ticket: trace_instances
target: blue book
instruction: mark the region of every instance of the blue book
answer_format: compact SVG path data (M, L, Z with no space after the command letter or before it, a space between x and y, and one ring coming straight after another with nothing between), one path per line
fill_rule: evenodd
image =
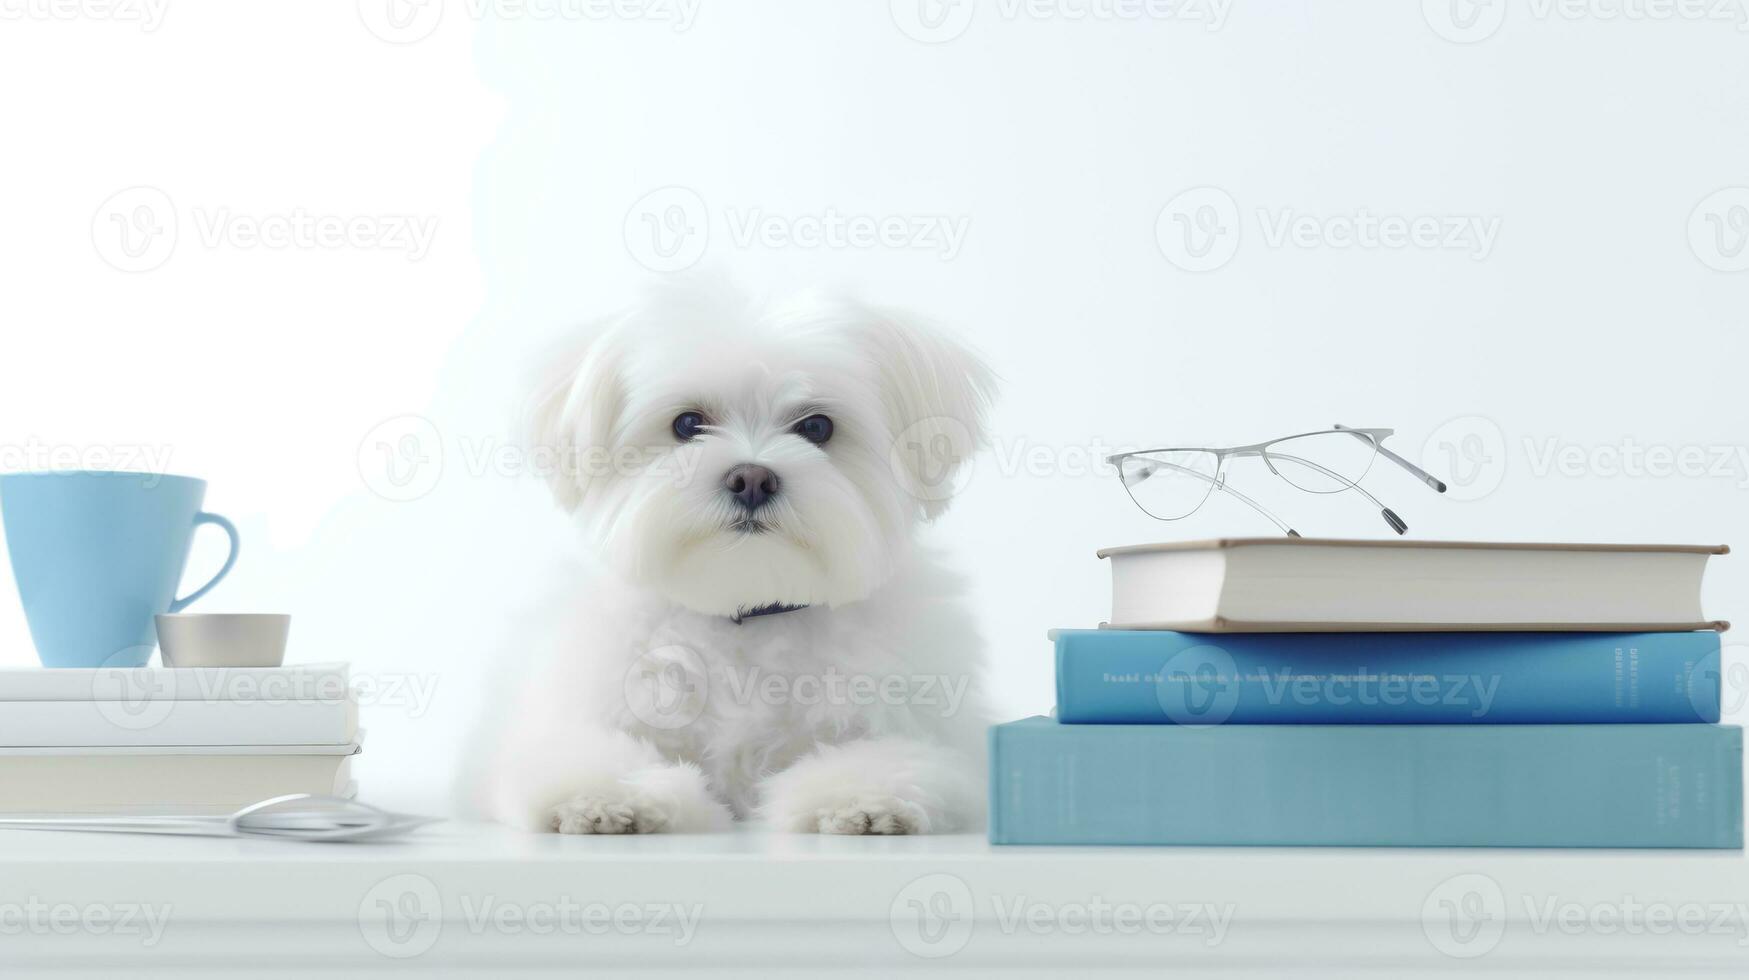
M1191 634L1167 631L1063 630L1055 632L1058 718L1065 723L1290 724L1510 724L1716 723L1720 718L1720 637L1717 632L1609 633L1584 632L1268 633Z
M1283 726L1067 725L1044 717L992 727L990 841L996 844L1104 844L1742 848L1742 729L1715 725L1549 725Z

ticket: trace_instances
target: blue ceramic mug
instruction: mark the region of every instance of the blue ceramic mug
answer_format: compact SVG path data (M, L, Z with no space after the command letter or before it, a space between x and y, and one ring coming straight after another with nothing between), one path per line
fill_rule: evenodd
M236 529L226 518L200 510L207 483L195 478L128 472L83 471L0 475L0 509L12 568L38 655L46 667L136 667L145 665L156 644L154 615L179 611L209 591L234 565L240 545ZM222 568L206 584L183 598L175 597L197 526L214 523L228 535L231 548Z

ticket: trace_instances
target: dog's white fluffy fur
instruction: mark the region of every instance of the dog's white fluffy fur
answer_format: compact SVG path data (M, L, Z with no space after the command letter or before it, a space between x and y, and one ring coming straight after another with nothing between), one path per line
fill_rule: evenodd
M551 599L520 689L491 737L496 745L476 789L491 815L522 828L565 833L697 832L724 829L735 819L758 818L787 831L853 834L934 833L973 829L982 823L985 797L981 644L961 602L962 586L916 538L917 527L944 511L955 473L982 442L993 376L971 351L910 317L842 298L809 297L766 307L719 285L689 283L659 287L634 309L587 330L577 345L557 356L532 410L532 445L543 452L558 505L574 515L595 560ZM778 475L778 493L750 516L723 484L728 470L740 464L762 465ZM831 439L817 445L797 433L796 422L816 413L833 420ZM676 438L674 419L698 411L707 423L696 439ZM773 604L808 608L733 621L737 612Z

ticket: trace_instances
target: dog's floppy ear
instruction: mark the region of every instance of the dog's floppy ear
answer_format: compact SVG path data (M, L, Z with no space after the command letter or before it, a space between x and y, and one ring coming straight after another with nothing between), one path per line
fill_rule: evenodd
M996 390L996 377L976 353L952 338L907 315L889 310L871 309L860 325L859 334L879 373L882 400L894 438L889 450L890 463L906 489L919 500L926 520L941 515L961 486L959 480L970 457L987 443L987 415Z
M583 499L591 479L611 457L616 429L626 395L619 364L622 347L611 324L597 324L549 355L548 365L526 408L523 427L528 446L542 462L541 471L561 508L574 511Z

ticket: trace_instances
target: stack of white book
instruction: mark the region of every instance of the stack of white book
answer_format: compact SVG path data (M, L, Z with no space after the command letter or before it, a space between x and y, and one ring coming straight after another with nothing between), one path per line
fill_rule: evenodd
M338 663L267 668L0 669L0 813L228 812L271 797L299 793L353 796L349 759L359 751L361 736L347 665Z

